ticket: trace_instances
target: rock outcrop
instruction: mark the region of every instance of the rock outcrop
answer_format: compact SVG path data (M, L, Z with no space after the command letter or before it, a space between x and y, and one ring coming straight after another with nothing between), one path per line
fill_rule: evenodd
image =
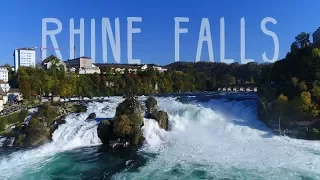
M86 120L91 120L96 118L96 114L95 113L91 113L87 118Z
M113 123L115 122L107 120L104 120L100 122L97 129L98 133L98 136L103 144L109 144L110 140L114 139L115 138L113 134Z
M14 139L13 146L34 146L43 144L47 142L50 142L52 137L52 133L62 124L66 123L65 118L64 118L67 114L72 113L78 111L83 111L86 109L85 106L74 103L62 103L64 104L56 103L52 104L48 103L44 103L38 107L38 111L33 114L30 120L26 123L15 124L15 127L9 132L4 135L7 139ZM18 121L23 122L24 120L23 118Z
M158 123L159 127L167 131L168 129L168 116L167 112L161 110L159 111L158 109L157 102L155 98L150 96L145 102L147 110L146 111L146 118L155 119Z
M119 146L126 147L130 144L131 145L140 145L143 143L144 139L141 128L143 125L143 107L136 98L132 96L128 96L123 102L119 104L116 110L116 114L112 123L112 121L105 120L100 123L98 127L98 136L104 144L109 144L113 148Z

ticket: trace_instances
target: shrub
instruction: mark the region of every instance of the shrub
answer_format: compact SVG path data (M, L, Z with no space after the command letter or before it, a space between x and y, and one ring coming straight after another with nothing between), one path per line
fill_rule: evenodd
M40 126L41 123L40 120L36 119L37 118L32 118L29 122L29 126L32 127L36 127Z
M80 105L73 105L73 107L72 111L76 113L86 112L87 110L86 106Z
M134 128L130 119L127 115L121 115L115 120L114 124L114 128L113 130L115 134L116 135L120 137L126 137L132 134L134 130Z
M308 90L306 83L304 81L299 83L299 87L300 91L304 92Z
M49 124L53 123L53 122L58 116L59 115L56 109L57 108L55 108L51 105L49 104L51 103L44 103L44 104L40 106L38 111L35 115L34 117L38 119L40 119L44 122L48 123Z
M318 107L317 105L312 103L311 96L312 95L308 92L302 92L300 96L301 97L296 98L291 102L293 106L301 112L304 116L304 118L312 118L316 117L319 113Z
M24 122L24 121L28 114L28 111L26 110L22 110L19 112L15 113L2 117L0 117L0 134L2 134L5 129L8 125L13 125L15 124Z
M320 87L318 86L314 86L312 90L312 95L315 96L318 101L320 101Z
M294 76L291 80L292 83L295 88L298 82L298 79L295 77Z
M278 97L278 101L283 103L288 102L288 97L284 95L281 93L282 94Z

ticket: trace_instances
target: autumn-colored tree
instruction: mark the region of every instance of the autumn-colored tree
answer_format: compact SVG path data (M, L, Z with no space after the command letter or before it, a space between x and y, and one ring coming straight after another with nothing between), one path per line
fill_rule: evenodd
M24 80L21 82L20 83L19 87L21 90L21 92L24 98L27 99L31 98L31 92L30 83L28 81Z

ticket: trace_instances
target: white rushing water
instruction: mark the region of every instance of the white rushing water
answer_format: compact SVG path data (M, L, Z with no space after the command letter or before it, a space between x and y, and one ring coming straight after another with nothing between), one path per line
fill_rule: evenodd
M212 100L204 104L183 104L172 98L160 98L158 101L160 107L169 113L171 132L165 132L159 129L156 123L148 122L144 128L144 132L147 144L143 151L158 154L156 158L151 160L137 172L123 172L118 174L114 179L150 179L151 176L154 179L291 179L320 179L320 143L317 141L308 141L293 139L286 137L276 136L259 121L258 122L255 106L255 102L250 100L242 101Z
M143 154L157 154L147 164L135 172L129 171L124 171L117 174L113 179L244 179L320 179L320 143L316 141L306 141L276 136L261 123L257 119L255 102L250 100L242 101L212 100L207 103L194 103L184 104L173 98L158 98L158 106L169 113L170 132L159 129L158 125L154 120L146 119L143 131L146 141L144 147L139 151ZM14 152L8 156L0 156L0 179L9 179L20 178L24 171L36 171L48 163L55 154L80 147L99 145L101 143L97 135L96 122L86 122L85 120L90 113L95 112L98 117L114 117L116 106L124 99L114 96L109 102L99 103L95 102L90 104L86 113L72 114L66 118L67 123L60 126L53 135L53 142L31 150ZM144 100L146 96L139 99Z
M55 155L55 154L76 148L83 147L93 146L101 144L101 142L97 135L97 123L94 121L89 122L85 121L89 114L95 112L98 117L106 117L110 118L114 116L116 107L119 102L121 102L121 98L110 98L108 102L100 103L97 102L91 103L89 105L86 113L76 114L71 114L66 117L66 124L61 125L53 134L53 142L46 144L34 149L28 150L18 151L11 154L7 156L0 156L0 179L12 179L21 175L25 170L32 171L37 171Z

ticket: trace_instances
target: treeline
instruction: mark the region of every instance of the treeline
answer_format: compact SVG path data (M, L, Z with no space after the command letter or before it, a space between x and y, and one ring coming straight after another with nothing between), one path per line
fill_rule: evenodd
M231 85L258 84L268 83L268 78L271 72L272 64L268 63L263 63L259 64L255 62L252 62L245 64L234 63L230 64L215 62L217 63L211 62L199 62L195 63L187 62L176 62L165 67L175 71L181 71L187 74L191 74L195 73L200 72L210 79L214 78L217 86Z
M86 97L103 96L122 95L129 91L138 95L160 93L185 92L210 91L216 90L218 86L224 85L245 84L253 84L257 81L261 81L262 74L268 65L264 64L260 65L256 63L250 63L245 65L241 65L236 63L229 65L221 63L181 63L169 65L167 72L161 73L151 68L144 71L139 71L136 73L131 73L127 70L122 74L107 67L101 69L101 74L92 74L80 75L76 73L65 71L63 66L56 67L52 66L48 71L39 66L34 68L30 67L20 67L17 72L10 81L12 86L20 88L25 99L27 99L41 95L50 95L64 97L76 97L81 96Z
M126 71L123 75L108 68L103 68L101 74L95 74L81 75L71 72L67 72L62 68L53 68L46 70L40 67L30 68L32 67L20 67L17 73L13 77L11 81L11 85L20 88L24 98L27 99L41 95L50 95L64 97L76 97L81 96L86 97L101 96L122 95L129 91L133 92L138 95L144 94L161 93L202 91L208 89L213 90L215 87L215 83L214 79L210 79L202 73L188 74L180 72L170 71L163 74L151 69L144 71L140 71L135 74Z
M311 43L309 39L310 34L304 32L295 37L295 41L292 43L290 52L288 52L285 58L272 64L272 67L270 73L269 78L272 83L267 85L263 85L259 87L258 94L260 102L260 118L268 124L275 122L276 124L280 118L282 127L292 127L298 124L304 124L301 122L309 122L312 124L310 129L304 132L303 138L312 139L320 139L320 132L319 134L320 127L318 119L320 115L320 54L319 45ZM270 104L267 107L266 104Z

